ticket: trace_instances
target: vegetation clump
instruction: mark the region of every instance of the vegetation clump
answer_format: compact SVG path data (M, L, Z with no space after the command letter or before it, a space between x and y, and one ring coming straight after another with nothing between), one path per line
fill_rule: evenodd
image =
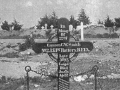
M19 49L20 51L24 51L30 48L31 48L34 43L34 38L29 36L26 36L25 41L25 43L19 45Z
M9 31L13 30L17 31L21 30L23 25L20 25L18 21L14 20L15 21L10 24L5 20L2 24L1 27L3 30Z

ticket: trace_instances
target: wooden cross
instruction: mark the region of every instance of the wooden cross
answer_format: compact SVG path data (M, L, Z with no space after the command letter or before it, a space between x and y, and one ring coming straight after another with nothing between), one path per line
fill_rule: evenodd
M62 28L60 28L57 32L57 42L51 42L39 43L35 43L33 50L37 53L56 53L58 54L57 58L58 68L58 90L69 90L70 82L69 83L70 63L70 53L85 53L89 52L93 49L93 45L92 43L87 41L86 43L85 41L83 42L84 41L80 42L76 41L70 42L70 34L69 30L65 30Z

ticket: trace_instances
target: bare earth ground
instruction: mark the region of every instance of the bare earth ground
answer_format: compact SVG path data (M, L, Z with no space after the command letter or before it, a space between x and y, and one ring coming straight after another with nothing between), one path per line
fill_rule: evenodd
M119 81L120 75L120 39L89 39L94 45L94 50L87 54L83 53L79 54L77 58L71 63L70 68L70 73L71 75L84 72L90 70L94 65L98 65L99 69L99 76L110 76L112 73L114 79L109 79L99 80L100 82L99 86L100 88L100 84L103 90L119 90L120 88L119 86L120 80ZM4 76L12 78L16 78L17 79L26 77L25 66L30 65L33 70L37 70L41 68L40 66L44 64L44 65L48 66L48 72L50 73L54 73L57 69L57 65L55 62L51 60L47 54L38 54L40 55L35 54L32 50L28 50L29 51L33 54L29 55L21 55L19 51L18 52L18 47L17 43L22 43L25 41L21 39L1 39L0 42L0 73L1 77ZM77 82L71 79L71 90L83 90L82 88L86 89L84 90L89 90L93 88L94 85L92 84L88 84L85 82ZM33 90L32 88L34 88L34 90L42 90L57 90L50 86L53 85L57 85L54 83L52 83L56 81L47 81L48 84L44 84L44 82L41 86L38 84L40 86L32 87L32 82L31 85L30 90ZM33 72L30 72L30 77L39 76L41 76ZM24 86L18 84L20 87L14 90L24 90L23 88ZM18 57L9 57L10 54L11 55L14 53L18 55ZM10 90L6 88L6 89L1 88L0 90ZM7 47L7 45L10 45L14 47ZM93 79L92 82L94 82ZM27 50L25 51L27 52ZM9 54L8 56L8 52ZM12 90L14 89L10 89ZM7 55L7 58L6 56Z

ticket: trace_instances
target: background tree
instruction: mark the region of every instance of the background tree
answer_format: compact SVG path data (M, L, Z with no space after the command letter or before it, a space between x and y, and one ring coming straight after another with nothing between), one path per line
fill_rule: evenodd
M110 16L107 16L107 20L106 18L104 22L105 27L113 27L114 26L114 22L108 17Z
M10 31L10 26L7 21L4 21L1 26L2 29L5 30Z
M76 28L77 24L77 21L75 20L73 15L71 15L70 19L69 24L73 25L73 28Z
M84 9L81 9L81 11L79 15L78 16L79 25L82 21L84 25L89 24L90 24L90 22L89 18L86 14Z
M18 21L14 20L14 23L13 21L11 25L13 26L13 30L19 31L22 27L24 25L20 25Z
M114 33L114 27L113 29L114 23L109 17L108 15L104 22L104 26L106 27L109 32L110 38L111 36L111 34Z
M38 21L38 24L36 25L37 29L41 29L41 21Z
M120 18L115 18L115 29L118 30L116 29L120 28Z
M68 31L69 27L69 20L67 18L63 17L59 19L58 20L58 27L59 29L61 25L65 25L65 29L67 29Z
M47 27L50 28L50 18L47 14L42 18L40 18L40 21L38 21L37 29L41 29L42 26L46 26L44 25L47 24Z
M58 25L57 21L58 23L58 17L55 12L56 11L53 11L51 16L50 17L50 25L53 25L55 29L56 27L57 29L57 23Z
M37 29L41 29L42 26L46 26L44 25L47 24L47 28L50 29L50 26L53 25L55 29L56 27L57 29L58 22L58 18L55 12L54 10L52 13L53 14L48 16L47 14L42 18L40 18L40 21L38 21Z
M103 24L103 23L99 18L98 23L99 24Z

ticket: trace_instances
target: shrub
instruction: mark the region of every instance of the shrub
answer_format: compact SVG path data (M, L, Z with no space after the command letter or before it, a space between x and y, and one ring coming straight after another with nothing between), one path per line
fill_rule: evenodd
M34 42L34 39L27 36L26 35L25 43L19 45L19 49L20 51L24 51L31 47L31 46Z
M30 79L32 82L33 83L44 83L46 81L40 77L36 76L32 77L30 77Z
M39 39L37 38L41 39L45 38L45 36L38 34L33 38L36 38Z
M112 38L119 38L119 35L116 33L114 33L109 36Z
M14 26L14 30L20 30L22 27L22 25L17 24L15 25Z
M22 27L24 25L20 25L19 22L18 23L15 19L13 23L12 21L13 30L19 31Z
M102 34L98 34L97 33L96 38L103 38L103 35Z
M74 35L79 34L81 33L78 31L73 31Z
M10 31L10 26L7 21L4 21L1 26L2 29L8 31Z
M17 53L15 52L11 52L13 53L7 53L4 55L0 55L0 57L5 57L10 58L14 58L17 57L15 58L19 57Z
M89 34L85 34L84 37L87 38L94 38L96 36Z
M26 44L24 43L19 45L19 50L21 51L25 51L27 48Z
M103 36L105 38L109 38L111 36L107 33L104 33Z
M51 31L53 30L49 29L50 30L46 31L45 35L46 33L46 37L52 36L51 35Z
M28 49L31 45L31 40L30 39L32 38L26 37L25 43Z

